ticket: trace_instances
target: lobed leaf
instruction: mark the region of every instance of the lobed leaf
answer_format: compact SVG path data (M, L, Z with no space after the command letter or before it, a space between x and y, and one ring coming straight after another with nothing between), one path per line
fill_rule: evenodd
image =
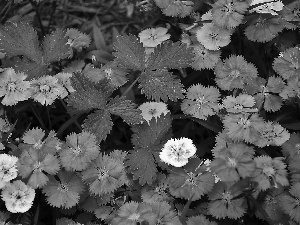
M0 47L1 51L5 52L7 56L11 57L16 56L25 56L29 59L37 63L42 63L42 52L39 46L38 36L36 32L30 24L23 22L19 22L15 23L9 22L4 27L0 27Z
M194 59L195 56L193 52L193 48L191 48L187 47L187 45L181 42L176 42L174 43L170 41L166 41L154 49L154 53L151 54L149 59L147 62L147 68L151 70L156 69L164 69L169 68L176 69L185 68L189 66L193 63Z
M161 98L166 103L169 99L173 101L184 98L185 89L184 88L179 79L176 79L171 73L166 70L155 70L153 71L147 71L142 73L140 77L140 81L139 88L141 88L141 92L145 94L148 99L152 99L155 101L159 102Z
M143 121L141 114L141 110L136 108L136 104L129 100L127 100L123 97L121 97L117 96L109 102L107 106L106 106L108 111L112 114L120 116L126 123L131 124L136 124L141 123L142 119Z
M114 48L115 52L112 54L118 59L116 59L118 63L119 63L127 69L138 70L142 71L144 69L145 65L145 53L144 48L143 46L135 36L129 35L125 35L121 36L117 36L114 44Z
M70 46L68 44L67 46L68 39L65 35L65 31L61 29L58 28L50 34L45 37L43 41L43 59L45 64L49 64L56 61L67 58L68 57L72 54L72 50Z
M112 128L113 124L110 114L107 110L103 109L104 110L97 110L93 113L88 116L87 119L85 119L83 126L83 128L95 134L97 138L98 142L102 142L101 141L106 139L107 136L110 132Z

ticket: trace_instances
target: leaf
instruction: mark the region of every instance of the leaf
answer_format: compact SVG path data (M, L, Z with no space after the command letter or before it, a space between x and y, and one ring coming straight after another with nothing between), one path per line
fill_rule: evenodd
M31 80L31 79L40 77L47 74L48 73L48 69L47 66L42 64L31 61L24 57L25 58L21 59L17 57L15 57L5 60L3 60L3 67L9 67L13 68L16 72L23 72L28 75L27 80Z
M68 44L67 46L68 39L65 35L65 31L61 29L58 28L53 32L45 37L43 41L43 50L44 54L43 59L45 64L49 64L56 61L67 58L68 57L72 54L72 50L70 46Z
M30 24L23 22L19 22L17 23L7 23L4 27L0 27L0 47L1 51L5 52L9 57L16 56L25 56L29 59L38 63L42 63L42 51L40 50L38 37L36 32Z
M124 97L120 97L118 96L116 97L110 101L106 107L108 111L112 114L120 116L126 123L131 124L137 124L142 122L140 121L143 121L141 114L141 110L139 109L137 109L137 105L131 101L130 100L126 100Z
M281 124L282 126L288 129L295 130L300 130L300 122L295 122L295 123Z
M159 102L161 98L166 103L169 99L173 101L184 98L183 92L185 94L185 90L179 79L175 78L171 73L166 70L157 70L155 71L147 71L141 74L139 88L141 88L141 92L145 94L148 99L152 99L155 101Z
M169 131L171 127L172 118L171 120L170 115L171 114L166 114L168 115L162 115L156 119L152 118L149 123L150 124L144 123L140 125L136 125L132 127L132 131L135 133L132 135L132 142L135 147L142 148L148 148L152 150L153 151L160 151L163 143L165 141L166 137L169 137Z
M104 37L99 27L94 23L93 24L93 36L94 42L96 46L97 51L98 50L102 50L107 51L107 45L105 41Z
M139 41L136 37L131 35L129 36L124 34L123 36L117 36L116 41L114 44L114 48L115 52L113 52L113 55L117 58L116 60L123 66L128 69L136 70L140 70L141 71L144 69L145 65L145 53L143 45Z
M106 139L107 136L110 132L112 128L113 124L112 119L111 121L110 113L106 110L98 110L88 116L86 120L84 121L83 128L95 134L97 138L98 142L102 142L101 141Z
M187 45L179 41L174 43L170 41L166 41L154 49L154 53L151 54L149 59L147 63L147 68L152 70L155 69L164 69L169 68L176 69L185 68L189 66L193 63L194 59L195 56L193 52L193 48L191 48L187 47Z
M145 185L146 183L151 184L156 178L157 171L154 157L150 151L149 150L149 149L142 148L140 149L130 151L126 158L125 165L129 167L129 169L133 174L133 179L136 179L135 180L139 179L140 186L141 185Z
M75 90L75 91L70 94L66 100L68 104L68 106L72 108L71 112L72 111L85 111L93 109L103 109L106 103L106 97L102 92L101 90L96 89L96 86L90 81L86 78L81 75L81 76L76 75L71 78L72 86Z

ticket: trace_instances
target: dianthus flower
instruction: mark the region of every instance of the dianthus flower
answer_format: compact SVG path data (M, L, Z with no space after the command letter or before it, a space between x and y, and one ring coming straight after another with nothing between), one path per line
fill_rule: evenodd
M282 210L292 218L290 219L292 219L297 222L300 223L300 200L300 182L296 183L290 188L290 195L286 194L283 194L279 196L279 202Z
M234 141L227 135L225 130L224 129L221 133L220 131L216 137L216 141L215 146L212 150L212 153L215 158L218 158L223 149L228 147L229 145L234 143Z
M97 144L95 135L86 131L84 131L78 134L72 133L66 137L66 144L63 145L61 150L59 153L62 165L64 166L67 171L81 171L87 168L90 162L95 159L98 155L100 150L99 146Z
M223 28L221 28L217 26L212 23L205 23L196 33L197 40L206 48L210 50L219 50L221 46L222 47L226 46L230 43L231 39L230 40L231 34L232 34L230 30Z
M47 197L47 201L50 205L54 207L65 208L70 208L76 205L79 201L80 195L84 190L84 185L76 174L74 173L69 172L65 171L59 171L57 175L58 180L53 176L49 176L49 181L45 187L43 187L43 192L46 196Z
M162 150L159 155L160 159L164 162L173 166L177 167L181 167L187 164L188 162L188 158L192 157L196 152L196 148L191 139L187 138L182 138L178 139L174 138L176 139L171 139L167 141L162 149Z
M296 97L300 98L300 76L298 77L294 77L290 78L287 82L287 85L284 86L282 90L279 94L279 96L286 100L290 98Z
M283 155L287 158L287 162L290 163L288 162L292 160L296 157L297 158L299 158L300 154L300 133L292 133L290 136L289 140L282 144L282 147L281 145Z
M142 222L146 221L150 224L154 224L155 219L155 215L152 211L152 209L150 205L145 203L141 203L132 201L126 203L120 207L115 218L111 221L111 225L119 225L123 224L134 225L138 223L136 222Z
M222 181L227 182L235 182L243 178L250 177L255 168L255 164L253 160L254 152L253 148L241 143L235 143L237 144L232 144L225 148L219 153L218 157L213 160L210 165L211 169Z
M194 62L191 65L192 68L197 70L208 69L213 69L217 63L220 59L221 54L221 50L214 51L206 49L203 45L199 43L199 44L192 46L193 47L193 51L195 54Z
M189 87L186 93L186 98L182 101L181 108L184 113L190 115L197 118L206 120L208 116L214 115L219 109L218 102L220 95L219 91L217 88L213 87L205 87L200 84L196 84L198 85L193 85Z
M1 195L2 199L5 203L7 210L13 213L23 213L27 211L31 208L35 195L35 190L28 186L20 180L17 180L12 183L7 184L3 190Z
M23 177L21 178L25 178L29 177L28 183L27 184L34 188L34 189L45 186L46 184L49 180L48 176L43 172L45 172L48 174L54 175L55 174L60 170L60 166L59 161L56 156L49 154L45 154L41 151L35 148L31 148L27 150L23 150L18 162L18 166L19 174Z
M209 170L207 166L198 158L193 158L190 163L183 168L173 168L170 174L167 179L169 184L169 190L171 195L175 197L181 198L188 199L192 198L192 202L198 200L205 194L209 193L212 189L215 183L215 179L213 175Z
M262 106L267 112L273 111L271 112L277 111L281 108L282 104L282 99L276 93L280 93L283 89L285 85L284 81L279 77L271 76L272 77L269 77L267 83L264 78L258 77L257 78L252 80L252 82L246 85L245 88L248 94L252 95L255 99L256 103L256 107L260 109Z
M61 143L59 139L56 137L56 133L54 131L50 131L47 137L45 139L45 133L42 129L38 128L34 128L24 133L22 139L24 143L19 144L19 148L23 150L27 150L31 148L39 149L41 151L46 154L50 154L54 155L61 147Z
M213 6L212 11L213 21L217 26L229 28L234 28L241 24L244 17L244 15L243 15L246 11L249 5L246 1L230 0L219 0L212 5Z
M0 154L0 188L2 188L10 181L17 177L17 167L16 163L18 162L18 158L14 156L12 156L5 154Z
M27 100L31 95L30 82L25 80L28 77L23 72L19 73L16 73L13 68L9 68L0 74L0 97L4 97L1 102L4 105L14 105L21 101Z
M263 16L259 16L259 17L250 22L249 26L245 29L245 34L248 39L255 42L262 42L264 43L270 41L277 36L279 32L280 32L285 28L286 24L285 20L279 17L275 17L265 18Z
M214 71L216 75L215 79L218 86L223 90L232 90L236 88L238 88L242 89L246 83L250 81L258 75L258 72L256 68L253 64L246 62L246 60L241 56L239 56L233 55L223 61L219 61L215 67Z
M300 69L300 48L298 47L295 47L287 49L284 52L280 53L280 55L276 58L275 59L273 63L273 69L283 78L287 80L295 77L299 77Z
M83 33L76 29L72 28L68 28L65 35L68 38L68 42L65 44L67 44L74 48L78 51L80 51L83 49L81 48L88 47L90 44L91 40L89 36Z
M285 219L286 219L284 213L281 209L280 204L281 206L280 198L279 200L280 195L283 191L283 189L274 189L271 191L267 192L267 194L264 200L261 204L261 206L272 219L275 224L278 224L277 221L279 222ZM258 218L263 219L264 219L264 217L260 212L258 209L255 214Z
M269 13L275 16L279 14L277 12L281 11L283 9L284 5L280 0L272 1L272 2L264 0L252 0L251 5L250 3L251 8L252 9L248 11L251 13L253 12L260 13ZM259 6L256 6L257 5Z
M67 93L71 93L75 91L71 84L70 78L72 77L72 73L66 73L63 72L56 74L54 77L58 79L58 83L64 87L64 89L60 95L60 96L62 99L66 97L69 94Z
M182 225L177 214L174 210L172 210L170 205L166 202L156 202L151 204L152 210L152 211L155 215L154 223L151 224L163 224Z
M283 158L279 157L272 158L269 156L261 156L254 158L254 160L256 164L256 169L253 174L253 181L257 182L258 184L257 188L260 190L264 191L272 187L278 187L278 184L285 186L289 185L289 180L288 182L287 176L286 165L282 162Z
M166 201L170 200L170 196L169 196L167 191L168 185L168 183L164 174L160 173L157 176L157 180L155 183L148 187L144 187L141 192L141 198L144 200L142 201L148 203L152 204L151 203Z
M37 79L33 79L32 82L32 88L33 92L31 97L36 101L41 103L43 105L51 105L57 98L63 94L64 94L65 89L64 88L60 83L59 85L58 79L52 76L44 76Z
M299 22L300 20L300 13L299 15L300 7L300 1L298 0L296 1L294 1L289 4L284 6L283 9L280 14L286 21L294 21Z
M168 109L166 104L162 102L146 102L142 104L138 107L141 110L141 114L144 119L145 120L149 123L152 118L155 118L157 121L157 118L161 116L163 114L165 115L170 112Z
M271 145L277 146L281 146L283 144L288 140L289 140L290 136L289 132L279 124L278 124L271 122L266 122L259 125L258 131L260 135L258 141L255 143L254 144L260 147L263 147Z
M139 33L140 42L144 44L142 45L145 47L149 47L153 48L157 46L170 38L170 34L167 34L168 30L167 28L159 27L157 28L149 28Z
M254 143L258 140L259 136L258 129L257 131L257 126L263 124L264 120L256 114L228 114L230 115L226 115L223 121L224 126L226 134L233 140L236 141L244 141L250 143Z
M116 189L124 184L124 180L120 179L123 175L125 173L125 169L123 163L119 160L117 160L110 156L106 155L99 154L99 155L95 160L91 162L88 168L81 173L83 181L89 184L89 189L92 194L99 195L108 194L106 193L114 192Z
M236 97L230 96L225 96L227 97L223 99L223 105L222 105L226 110L229 113L253 113L258 111L258 109L253 107L255 106L255 100L253 96L246 94L240 94L240 95Z
M191 1L172 0L171 0L154 0L156 4L162 11L166 16L174 16L185 17L189 15L192 12L194 3Z
M227 217L232 219L236 219L242 217L246 211L246 206L245 199L243 198L234 198L242 194L242 191L236 188L232 188L233 184L231 183L218 182L214 187L212 191L208 194L210 201L208 204L208 211L210 214L218 219L225 218Z

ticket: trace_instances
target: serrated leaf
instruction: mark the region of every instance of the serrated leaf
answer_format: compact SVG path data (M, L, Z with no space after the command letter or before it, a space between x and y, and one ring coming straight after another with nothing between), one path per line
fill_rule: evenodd
M184 98L183 92L185 94L185 90L179 79L175 78L171 73L166 70L157 70L155 71L147 71L141 74L139 82L140 82L139 87L140 89L141 87L141 92L145 94L148 99L152 99L155 101L159 102L161 98L164 102L165 102L169 100L176 101L177 99L181 99Z
M65 31L61 29L58 28L50 34L45 37L43 41L43 59L45 64L49 64L56 61L67 58L68 57L72 54L72 50L70 46L68 44L67 46L68 39L65 35Z
M110 113L106 110L96 110L94 113L90 114L84 122L83 127L85 129L95 134L97 138L98 142L102 142L101 141L106 139L107 136L110 132L112 128L113 124L112 119L111 121Z
M157 173L158 172L156 168L155 160L153 154L147 149L142 148L135 150L129 151L129 153L127 156L125 161L125 165L129 167L129 169L133 174L133 179L137 180L138 179L139 179L139 183L144 186L146 183L150 184L156 179Z
M117 58L116 61L127 69L138 70L142 71L144 69L145 65L145 53L144 48L143 46L135 36L129 35L124 35L122 36L117 36L116 40L114 43L114 48L115 52L113 52L113 55Z
M48 73L48 69L47 66L42 64L31 61L24 57L25 58L21 59L17 57L13 57L13 58L7 60L3 60L3 67L9 67L13 68L16 72L23 72L28 75L27 80L31 80L31 79L40 77L47 74Z
M0 47L1 51L6 53L6 55L10 57L15 56L25 56L29 59L38 63L42 63L42 51L40 50L38 37L36 32L30 24L23 22L14 23L10 22L5 25L4 27L0 27Z
M90 81L86 78L81 75L76 75L71 78L72 86L75 90L75 91L70 94L66 100L68 104L68 106L76 110L81 111L85 111L93 109L102 109L105 105L106 101L105 97L106 97L100 90L96 89L95 85Z
M144 123L140 125L136 125L131 128L134 133L132 136L132 142L135 147L142 148L149 148L153 150L151 151L159 150L164 139L171 127L171 123L172 121L169 114L165 115L162 115L156 119L157 118L152 118L149 123Z
M166 41L154 49L154 53L151 54L149 59L147 62L147 68L151 70L156 69L164 69L169 68L176 69L185 68L192 64L195 56L193 52L193 48L191 48L187 47L187 45L181 42L176 42L174 43L170 41Z
M140 121L143 121L141 114L141 110L137 108L136 104L129 100L127 100L123 97L121 97L117 96L109 102L107 106L106 106L108 111L112 114L120 116L126 123L131 124L137 124L142 122Z

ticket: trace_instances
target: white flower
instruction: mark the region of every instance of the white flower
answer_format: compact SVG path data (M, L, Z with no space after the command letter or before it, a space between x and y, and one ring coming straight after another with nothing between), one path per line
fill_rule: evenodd
M16 164L18 160L18 158L14 156L12 156L5 154L0 154L0 188L4 187L9 181L17 177L17 168Z
M188 162L188 158L192 157L196 152L196 148L191 139L187 138L182 138L178 139L174 138L176 139L171 139L167 141L159 155L160 159L164 162L168 164L170 164L176 167L181 167L187 164Z
M145 47L155 47L162 43L162 42L167 40L170 38L170 34L167 34L168 29L167 28L159 27L157 28L151 28L144 30L143 31L139 33L140 41L143 45Z
M23 213L27 211L31 208L35 195L35 190L32 188L28 186L23 182L21 180L17 180L12 183L7 184L5 188L3 190L1 195L2 199L5 203L7 210L13 213L17 213L19 212Z
M165 103L161 102L146 102L139 106L139 108L142 112L141 114L144 119L149 123L152 118L154 118L156 119L162 114L166 115L169 111L170 112L167 108L167 106Z
M264 0L252 0L250 6L253 6L258 5L258 6L248 11L251 13L255 11L255 12L260 13L269 13L273 15L278 15L278 13L277 12L282 10L284 6L284 5L280 0L276 1Z

